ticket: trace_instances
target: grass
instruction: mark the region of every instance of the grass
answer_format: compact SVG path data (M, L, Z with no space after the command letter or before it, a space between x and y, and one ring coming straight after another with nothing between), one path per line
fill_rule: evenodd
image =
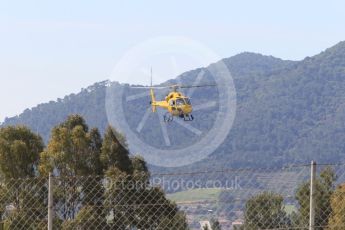
M296 207L293 205L288 205L288 204L284 206L284 209L287 214L291 214L292 212L297 211Z
M169 199L178 203L179 202L186 202L205 201L217 201L222 189L216 188L211 188L207 189L196 189L179 192L170 194L167 194L168 199Z

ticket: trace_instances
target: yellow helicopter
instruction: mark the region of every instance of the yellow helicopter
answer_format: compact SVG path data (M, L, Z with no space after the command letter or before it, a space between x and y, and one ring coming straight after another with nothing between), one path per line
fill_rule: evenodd
M134 88L145 88L150 89L151 102L150 103L152 107L152 112L156 112L158 106L159 107L164 109L168 111L164 114L164 121L169 122L173 121L174 117L182 118L186 121L193 121L194 119L192 113L193 109L190 98L186 96L182 93L178 91L178 89L189 88L212 87L217 85L212 84L200 85L177 85L179 84L168 86L160 86L156 87L152 86L152 79L151 81L151 86L147 87L146 86L140 87L131 87ZM164 100L158 102L155 97L154 89L164 89L169 88L173 90L166 96Z

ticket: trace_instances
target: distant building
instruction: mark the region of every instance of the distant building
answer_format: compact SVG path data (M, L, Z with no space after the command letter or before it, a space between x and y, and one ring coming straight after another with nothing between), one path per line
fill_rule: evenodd
M225 218L219 218L218 220L223 230L224 229L231 229L232 225L232 222L229 220Z
M205 229L203 228L207 226L209 230L212 230L211 225L209 221L201 221L199 222L201 227L199 228L202 230L203 230Z
M234 229L235 230L240 228L243 224L243 220L234 220L236 221L232 222L232 229Z

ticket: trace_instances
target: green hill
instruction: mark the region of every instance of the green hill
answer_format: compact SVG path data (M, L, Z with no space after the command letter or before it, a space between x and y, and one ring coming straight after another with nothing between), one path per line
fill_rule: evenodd
M225 142L206 160L188 166L188 170L199 168L244 167L255 167L278 166L295 163L308 162L312 159L323 163L340 162L345 156L345 41L315 56L306 58L300 61L285 61L274 57L251 53L243 53L227 59L223 59L233 76L237 93L237 112L233 127ZM107 119L105 109L105 99L106 89L109 82L101 82L82 90L80 93L67 96L54 102L41 104L34 108L25 110L22 114L15 117L5 119L3 125L24 124L39 132L47 141L51 127L64 120L70 113L78 113L84 116L89 124L104 130L107 124ZM185 73L177 77L184 83L191 83L197 76L201 69L197 69ZM150 135L146 138L156 140L162 137L161 133L151 128L149 124L146 128ZM195 97L205 100L213 96L211 91L204 90L197 93ZM149 97L143 103L139 103L132 108L139 111L145 111L148 105ZM134 125L144 114L138 111L131 119ZM207 129L209 122L199 124L201 129Z

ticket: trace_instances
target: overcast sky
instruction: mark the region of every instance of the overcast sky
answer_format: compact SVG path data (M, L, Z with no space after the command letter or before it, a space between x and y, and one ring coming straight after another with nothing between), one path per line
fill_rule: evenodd
M40 103L49 101L73 92L78 92L81 88L103 80L108 79L115 65L128 50L146 40L160 36L183 36L200 42L221 57L229 57L244 51L258 52L286 59L299 60L307 56L312 56L344 39L345 5L344 1L299 1L295 0L283 1L272 0L268 1L181 1L118 1L69 1L65 0L55 1L20 1L12 0L4 1L0 0L0 78L1 82L0 95L0 120L20 113L26 108L30 108ZM198 66L194 61L179 67L178 73ZM140 82L139 77L131 79L131 83ZM168 71L164 74L169 78L173 73Z

